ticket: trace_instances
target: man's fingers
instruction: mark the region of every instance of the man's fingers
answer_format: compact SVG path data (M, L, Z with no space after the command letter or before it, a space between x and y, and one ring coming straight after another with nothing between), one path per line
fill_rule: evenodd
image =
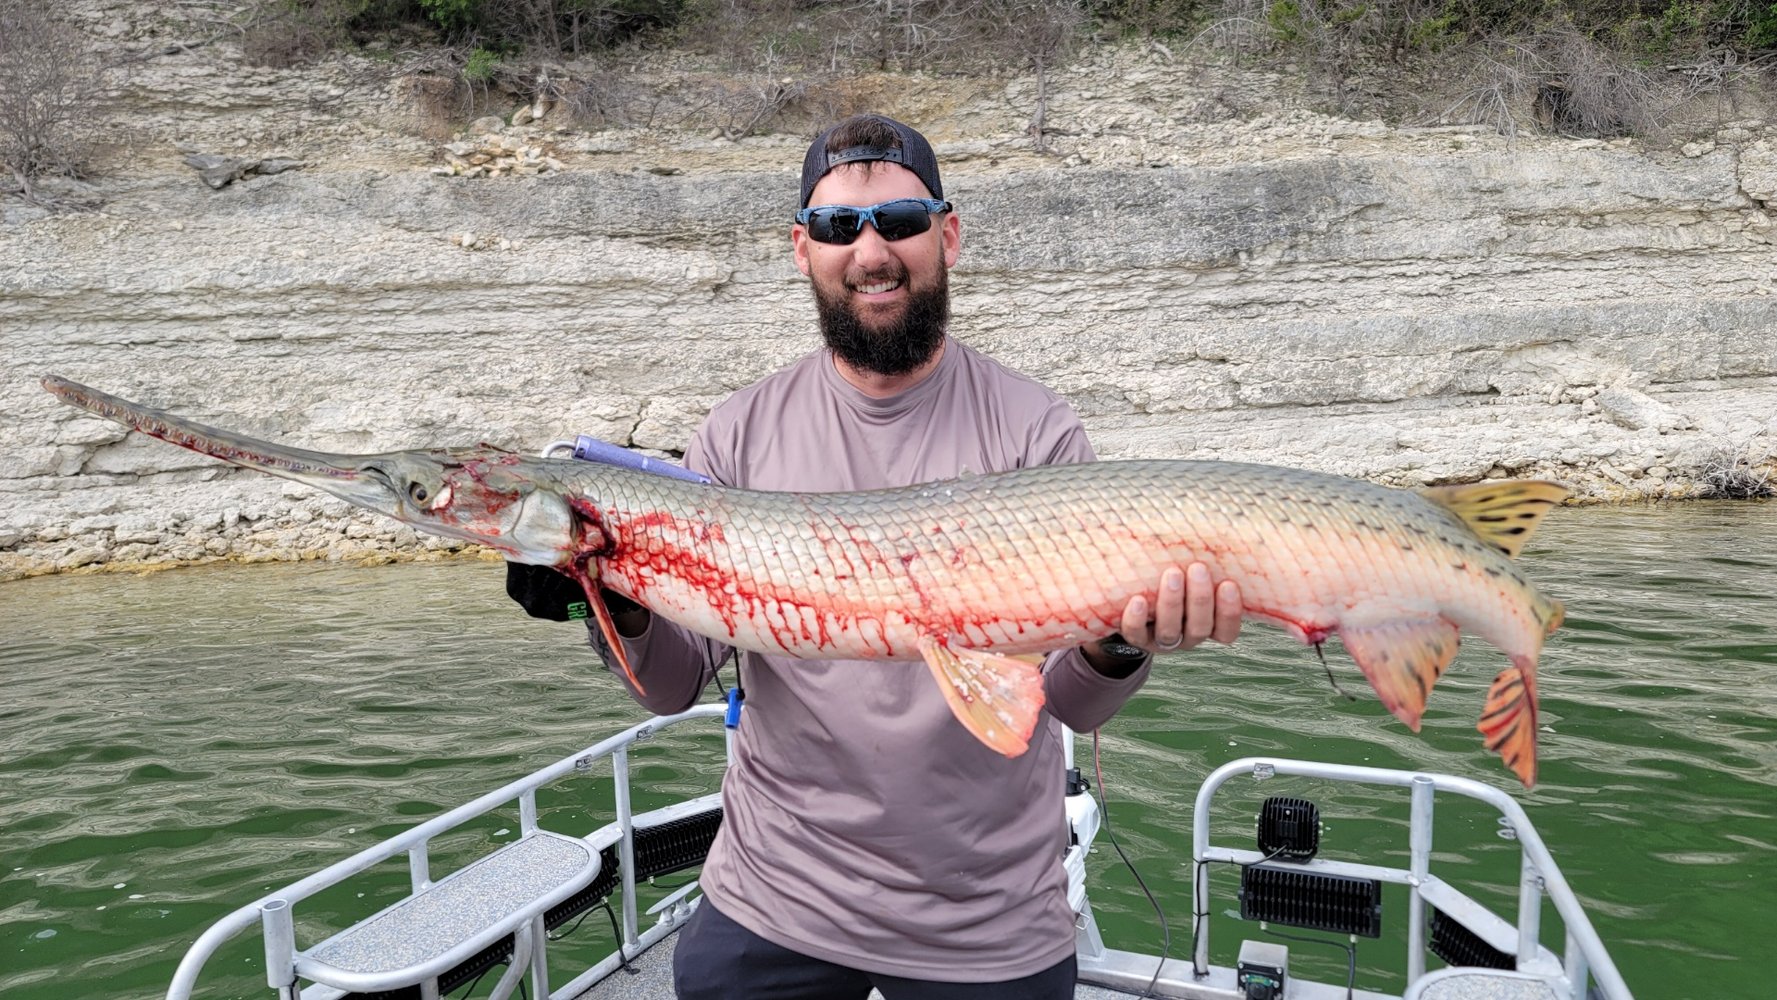
M1225 580L1218 585L1215 592L1215 625L1210 637L1219 643L1226 644L1232 643L1238 636L1242 620L1243 606L1238 585L1231 581Z
M1167 651L1185 647L1191 643L1184 629L1187 598L1187 587L1186 574L1176 567L1170 567L1163 572L1154 618L1153 639L1156 648Z
M1127 643L1152 650L1152 618L1146 598L1140 594L1129 600L1124 610L1119 631Z
M1207 567L1201 563L1192 563L1186 571L1183 631L1184 648L1194 647L1211 636L1216 624L1215 586Z

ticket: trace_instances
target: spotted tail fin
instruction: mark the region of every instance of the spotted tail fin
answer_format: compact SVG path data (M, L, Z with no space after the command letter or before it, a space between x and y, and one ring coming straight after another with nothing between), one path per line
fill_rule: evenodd
M1537 771L1538 706L1536 698L1534 661L1514 656L1512 665L1498 674L1491 686L1477 729L1484 735L1486 748L1500 753L1507 767L1519 777L1526 788L1534 787Z

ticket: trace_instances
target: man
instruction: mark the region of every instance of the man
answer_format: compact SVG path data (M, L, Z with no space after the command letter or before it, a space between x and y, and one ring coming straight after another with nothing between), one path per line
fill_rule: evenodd
M983 746L955 720L925 666L917 662L807 661L747 652L739 672L747 697L731 767L723 780L725 819L703 871L704 901L676 943L675 982L681 998L863 998L874 985L888 999L1070 997L1075 979L1073 915L1066 901L1061 724L1090 731L1111 717L1147 678L1151 651L1235 639L1241 600L1232 582L1214 586L1203 565L1169 569L1156 583L1154 603L1137 596L1125 608L1120 635L1049 655L1045 663L1046 713L1023 756L1008 759ZM811 279L825 346L719 404L688 444L685 464L726 485L765 490L829 491L871 489L1094 457L1077 416L1059 396L948 337L948 272L960 254L960 222L943 194L935 155L919 133L887 118L858 115L820 134L804 158L800 211L790 234L798 268ZM628 658L648 691L636 700L663 715L690 707L730 650L673 625L607 591ZM535 615L558 618L560 576L513 565L508 590Z

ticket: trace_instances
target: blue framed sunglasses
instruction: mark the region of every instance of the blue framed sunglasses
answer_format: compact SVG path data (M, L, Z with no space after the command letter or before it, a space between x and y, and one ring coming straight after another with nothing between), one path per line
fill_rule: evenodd
M838 245L849 245L860 235L866 222L873 225L884 240L896 241L926 232L931 228L933 214L949 211L952 206L948 201L926 198L907 198L893 200L866 207L850 206L825 206L805 208L797 212L795 221L806 226L810 237L819 242Z

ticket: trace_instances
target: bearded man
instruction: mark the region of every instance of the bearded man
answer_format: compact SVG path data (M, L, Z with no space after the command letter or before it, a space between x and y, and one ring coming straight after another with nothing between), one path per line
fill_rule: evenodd
M746 703L723 784L724 820L701 874L704 898L675 945L675 985L680 998L865 998L874 987L888 1000L1070 998L1075 984L1074 919L1066 897L1062 726L1095 730L1146 681L1153 652L1236 638L1242 605L1233 583L1214 584L1202 564L1167 569L1149 600L1131 599L1116 637L1051 654L1044 663L1045 712L1025 754L1006 759L959 726L923 663L800 660L749 652L740 656ZM824 346L715 406L686 448L685 464L721 484L758 490L849 491L903 486L974 473L1094 460L1082 424L1066 402L1048 389L965 346L950 335L948 276L962 250L959 214L945 199L934 150L916 130L879 115L849 117L820 134L807 151L791 240L797 267L812 283ZM677 713L693 705L730 652L729 646L680 628L610 591L605 592L628 658L648 692L631 696L657 714ZM555 618L576 593L548 569L513 565L507 589L532 615ZM616 660L591 629L608 667Z

